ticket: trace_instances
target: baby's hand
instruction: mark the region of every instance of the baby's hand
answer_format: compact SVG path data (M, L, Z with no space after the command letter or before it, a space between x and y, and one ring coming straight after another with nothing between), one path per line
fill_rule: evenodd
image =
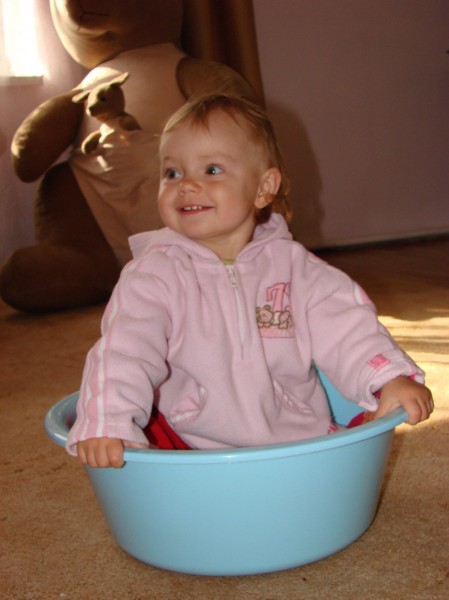
M401 406L404 408L408 415L408 424L414 425L427 419L435 408L430 390L425 386L404 376L400 376L385 384L380 392L379 406L373 418L379 418Z
M119 439L102 437L100 438L91 438L77 443L77 450L78 456L82 463L94 467L112 467L119 468L123 466L123 455L124 447L143 448L147 448L147 445L123 441Z

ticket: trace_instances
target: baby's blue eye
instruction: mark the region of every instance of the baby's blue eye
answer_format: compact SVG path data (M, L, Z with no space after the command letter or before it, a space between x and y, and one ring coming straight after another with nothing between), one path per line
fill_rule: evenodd
M176 169L172 168L169 168L165 170L164 174L164 178L169 180L173 180L179 178L180 174Z
M223 169L220 167L216 165L208 165L206 169L206 174L209 175L217 175L223 173Z

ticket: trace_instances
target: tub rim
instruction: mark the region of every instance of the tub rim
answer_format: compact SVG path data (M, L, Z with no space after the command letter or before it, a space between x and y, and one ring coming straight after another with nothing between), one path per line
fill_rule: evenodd
M390 431L407 420L407 412L402 408L398 408L390 413L378 419L347 430L343 430L332 434L293 442L264 446L227 449L193 450L124 449L124 463L180 464L191 465L262 461L286 458L326 451L344 446L348 446L383 434ZM65 420L70 411L74 412L79 392L75 392L60 400L49 409L46 415L44 425L48 435L58 445L65 447L69 430Z

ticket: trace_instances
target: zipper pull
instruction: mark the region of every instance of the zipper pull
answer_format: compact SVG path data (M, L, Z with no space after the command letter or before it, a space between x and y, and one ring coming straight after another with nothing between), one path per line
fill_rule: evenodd
M231 265L226 265L226 267L231 284L233 288L238 288L238 284L235 273L234 267L231 263Z

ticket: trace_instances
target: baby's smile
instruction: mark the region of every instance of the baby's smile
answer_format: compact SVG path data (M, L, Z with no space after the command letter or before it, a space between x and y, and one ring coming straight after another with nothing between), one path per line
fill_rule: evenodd
M197 213L209 210L212 208L210 206L194 205L187 205L189 206L184 206L178 209L180 213L188 213L192 214L193 213Z

